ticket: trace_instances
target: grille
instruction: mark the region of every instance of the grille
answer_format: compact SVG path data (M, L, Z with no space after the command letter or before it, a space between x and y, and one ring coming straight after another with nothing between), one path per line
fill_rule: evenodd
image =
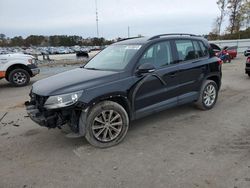
M41 96L33 93L31 93L31 101L34 102L35 106L39 109L43 109L45 103L48 98L48 97Z

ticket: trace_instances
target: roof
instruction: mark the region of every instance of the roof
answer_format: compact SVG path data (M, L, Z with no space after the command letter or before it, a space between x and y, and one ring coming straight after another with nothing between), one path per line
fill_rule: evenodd
M156 40L167 39L165 38L172 39L179 39L177 38L184 39L200 39L204 40L206 39L200 36L189 34L176 34L172 33L174 34L166 34L158 35L151 37L143 37L131 38L125 39L114 44L123 45L132 45L134 44L138 45L144 44L150 41Z
M124 45L122 44L126 45L139 44L143 44L147 43L147 42L149 38L147 37L139 37L141 38L137 37L139 38L127 39L123 40L116 43L114 44Z

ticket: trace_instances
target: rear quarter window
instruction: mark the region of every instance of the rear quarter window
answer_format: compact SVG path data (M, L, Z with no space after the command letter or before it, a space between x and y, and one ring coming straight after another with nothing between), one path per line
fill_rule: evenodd
M195 50L193 44L191 40L176 40L175 42L178 55L179 59L179 61L184 61L191 60L196 58L195 54Z
M207 47L206 47L202 41L199 41L199 44L201 48L203 56L204 57L208 56L209 52Z

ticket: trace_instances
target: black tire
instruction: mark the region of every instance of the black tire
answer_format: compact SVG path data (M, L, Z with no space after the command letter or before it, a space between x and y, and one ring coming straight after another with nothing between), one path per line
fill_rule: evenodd
M249 78L250 77L250 73L248 73Z
M15 69L11 71L9 75L8 79L10 83L17 87L21 87L26 85L28 84L30 80L30 76L28 72L26 70L22 69Z
M92 108L88 114L86 119L85 130L86 132L85 137L90 144L96 147L103 148L105 148L113 146L119 144L124 138L128 130L129 126L129 119L128 115L126 111L122 106L117 103L110 101L104 101L97 104ZM113 126L117 126L118 127L113 127ZM118 121L114 121L114 119L116 120ZM114 136L113 138L111 137Z
M203 84L200 91L200 95L198 101L195 102L195 104L199 109L204 110L209 110L213 108L216 103L218 95L218 87L216 83L214 81L210 80L206 80ZM211 85L211 88L215 88L214 89L215 92L213 96L211 92L211 96L207 96L209 95L205 93L209 91L208 90ZM207 100L211 100L211 104L207 104ZM205 98L206 97L208 98Z

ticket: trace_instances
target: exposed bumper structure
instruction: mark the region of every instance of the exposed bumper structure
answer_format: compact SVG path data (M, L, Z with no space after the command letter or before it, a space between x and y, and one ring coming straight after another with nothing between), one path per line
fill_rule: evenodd
M32 74L32 76L34 76L40 73L40 69L34 64L30 64L29 66L28 64L28 67L30 70Z
M40 96L33 93L30 94L31 100L25 102L26 109L27 113L31 119L32 120L36 123L43 127L52 128L61 128L63 125L68 124L73 132L75 132L75 133L79 132L79 128L78 123L79 117L82 111L81 108L78 108L74 105L68 107L55 109L53 110L48 109L44 108L44 105L48 97Z
M54 112L42 112L36 107L37 106L31 103L33 102L27 102L29 101L25 102L26 109L29 116L33 121L41 126L51 128L55 128L63 125L63 123L62 119L58 113Z

